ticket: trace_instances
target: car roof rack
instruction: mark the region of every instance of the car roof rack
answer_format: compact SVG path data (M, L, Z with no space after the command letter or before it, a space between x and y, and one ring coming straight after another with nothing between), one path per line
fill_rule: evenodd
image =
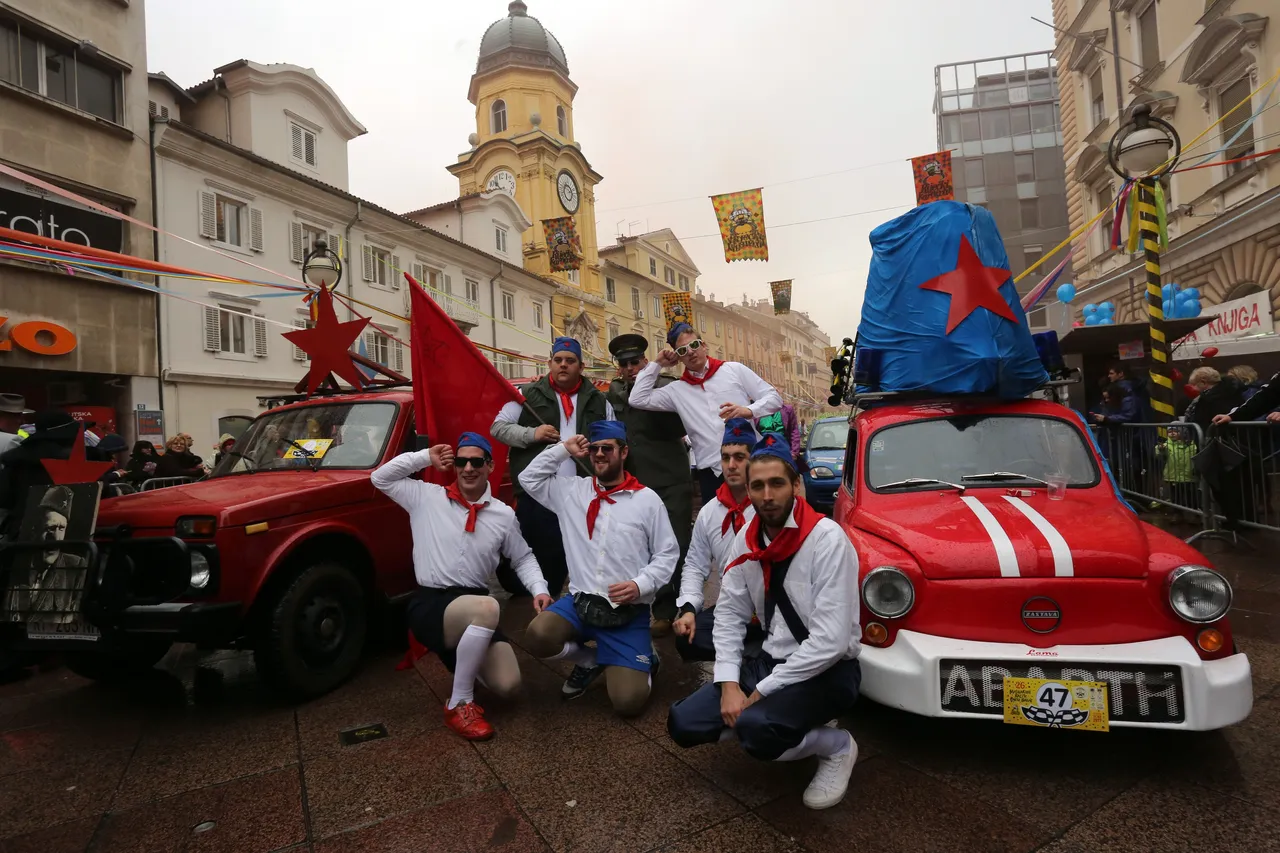
M874 391L858 392L855 387L846 394L845 403L862 408L864 403L930 401L946 401L953 400L1013 402L988 393L945 393L925 389L902 391ZM1082 379L1080 368L1067 368L1037 387L1033 392L1056 389L1079 383ZM1031 394L1027 396L1019 399L1031 399Z
M412 382L380 382L364 388L334 388L330 386L322 386L310 395L299 393L261 396L257 397L259 405L269 409L281 406L310 400L336 398L358 394L364 394L412 387Z

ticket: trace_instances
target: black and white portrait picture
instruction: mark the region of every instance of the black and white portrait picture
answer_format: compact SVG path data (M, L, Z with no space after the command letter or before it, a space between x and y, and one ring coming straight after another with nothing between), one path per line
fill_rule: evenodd
M87 576L88 560L84 548L58 547L56 543L90 540L96 521L101 482L68 485L39 486L31 488L17 541L21 544L40 544L48 546L40 550L18 549L8 561L10 567L4 614L8 620L53 625L66 625L78 621Z

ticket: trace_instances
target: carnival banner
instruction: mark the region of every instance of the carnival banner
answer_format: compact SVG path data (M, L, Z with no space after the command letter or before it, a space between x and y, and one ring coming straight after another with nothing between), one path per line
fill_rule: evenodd
M718 195L711 197L723 241L726 261L747 260L768 260L768 251L763 210L762 190L758 188L750 190Z
M825 361L828 366L836 359L837 353L839 348L834 346L824 348L824 357Z
M770 286L772 295L775 315L790 314L792 290L792 280L780 281L770 282Z
M577 233L573 216L542 220L546 243L548 247L550 259L550 270L554 272L580 269L582 252L580 239Z
M660 295L665 320L668 328L677 322L686 322L692 324L693 315L692 308L692 295L688 292L669 292Z
M917 205L922 205L930 202L954 199L954 192L951 151L941 151L935 153L916 157L911 159L917 201Z

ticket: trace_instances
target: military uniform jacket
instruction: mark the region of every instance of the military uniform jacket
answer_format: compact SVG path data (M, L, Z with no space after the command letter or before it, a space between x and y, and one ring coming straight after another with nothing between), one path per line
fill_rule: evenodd
M607 396L617 419L627 426L629 453L626 469L644 485L654 490L692 482L688 451L683 442L686 431L677 413L643 410L630 406L628 400L630 389L622 378L612 380ZM661 374L654 385L659 388L678 380Z

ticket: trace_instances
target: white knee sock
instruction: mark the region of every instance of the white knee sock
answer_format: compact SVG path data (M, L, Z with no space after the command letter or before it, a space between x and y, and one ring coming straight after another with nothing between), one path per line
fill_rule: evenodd
M566 643L560 652L547 660L568 660L577 665L590 668L596 666L596 650L571 641Z
M474 684L479 670L485 658L495 630L472 624L467 627L459 641L456 651L457 661L454 674L452 695L447 706L450 710L458 705L474 701Z
M799 744L786 751L775 760L780 761L796 761L810 756L831 757L843 753L849 748L848 732L842 729L823 726L809 731Z

